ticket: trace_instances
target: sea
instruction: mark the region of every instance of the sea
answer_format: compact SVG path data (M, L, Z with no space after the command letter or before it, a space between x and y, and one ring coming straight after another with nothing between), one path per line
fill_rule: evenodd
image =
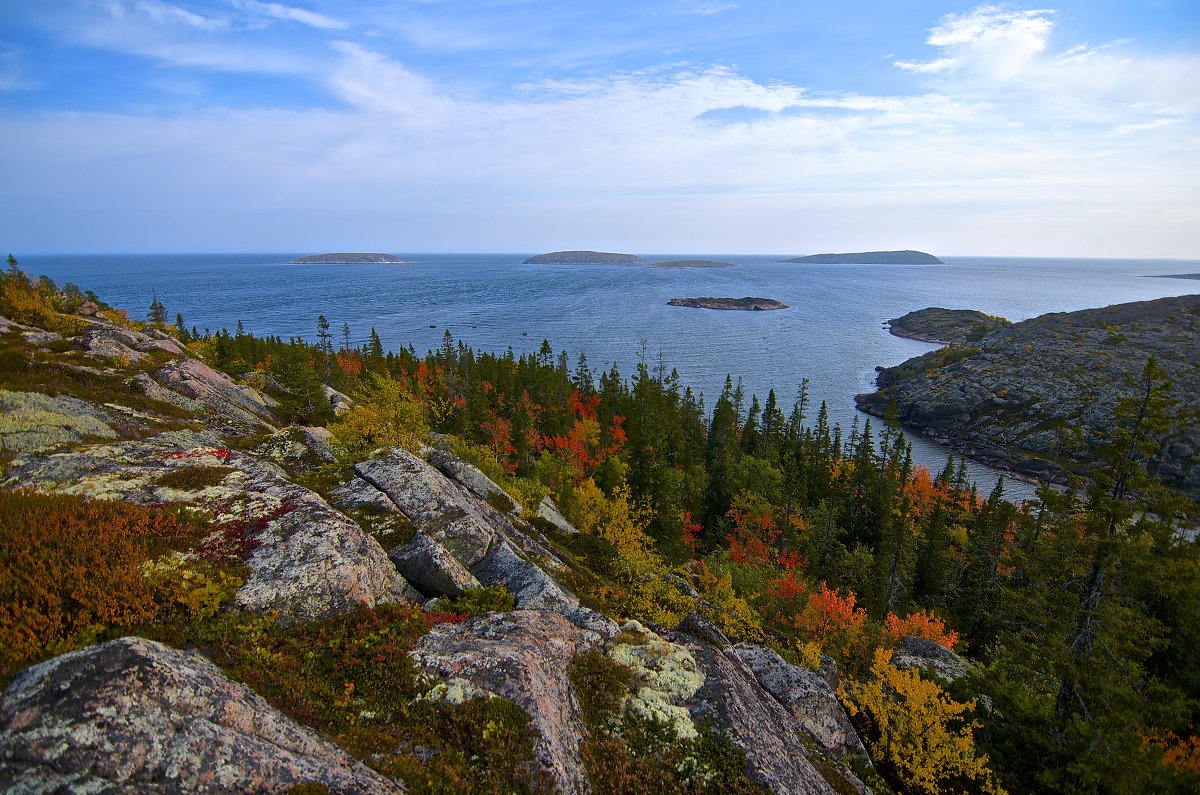
M441 345L445 331L478 351L535 353L547 339L557 353L566 349L573 369L581 352L597 372L614 364L628 377L643 360L652 372L677 370L683 384L704 395L710 411L728 376L763 402L772 388L786 414L804 378L809 380L810 418L824 400L831 420L848 433L857 416L853 395L873 389L876 366L891 366L938 346L889 335L884 322L923 307L970 308L1016 321L1043 314L1200 292L1198 280L1154 277L1200 273L1200 260L943 257L943 265L841 265L785 263L785 256L692 254L642 255L646 260L711 259L734 263L733 267L672 269L624 265L524 265L529 254L419 254L396 252L407 264L288 264L307 252L265 254L166 254L30 255L19 258L22 269L91 291L135 317L144 317L154 296L199 331L234 328L239 321L253 334L315 339L317 315L324 314L339 340L346 325L353 345L364 343L373 327L389 350L412 346L419 354ZM723 311L668 306L671 297L772 297L789 305L778 311ZM951 451L918 435L912 435L914 460L937 473ZM973 462L968 472L986 495L1000 473ZM1006 480L1005 495L1017 500L1031 497L1033 486Z

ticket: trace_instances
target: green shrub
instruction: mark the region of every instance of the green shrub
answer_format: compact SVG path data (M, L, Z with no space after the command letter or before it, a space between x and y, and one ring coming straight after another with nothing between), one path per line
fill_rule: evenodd
M445 601L444 608L446 612L458 614L465 614L472 617L481 615L485 613L510 611L515 609L515 597L502 585L495 585L470 589L459 596Z

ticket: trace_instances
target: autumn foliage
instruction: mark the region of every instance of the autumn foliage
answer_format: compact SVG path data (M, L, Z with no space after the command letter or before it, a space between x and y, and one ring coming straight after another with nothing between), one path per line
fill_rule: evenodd
M957 643L959 637L957 632L947 629L943 620L932 611L920 610L901 619L889 612L884 621L884 633L890 639L897 642L906 636L913 636L932 641L952 651Z
M107 627L132 625L152 618L156 609L150 580L144 575L144 567L154 552L185 536L190 530L173 514L123 502L95 501L73 496L47 495L25 490L0 491L0 667L9 669L70 648Z

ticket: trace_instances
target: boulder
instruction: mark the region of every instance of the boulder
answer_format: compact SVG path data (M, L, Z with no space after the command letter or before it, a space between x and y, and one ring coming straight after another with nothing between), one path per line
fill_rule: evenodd
M435 448L429 452L427 459L430 463L445 475L458 483L476 496L508 514L518 514L521 508L519 503L478 468L446 451Z
M353 406L353 401L350 397L327 385L322 385L323 392L325 397L333 407L335 416L342 416L348 412Z
M906 636L892 655L891 663L898 668L906 670L921 669L933 674L950 684L967 673L968 664L965 659L933 641L911 636Z
M388 555L401 575L427 597L447 596L456 597L470 589L480 587L480 581L443 547L424 533L418 532L410 542L389 550Z
M505 539L500 539L488 553L471 567L471 572L483 585L502 585L513 594L517 609L547 609L566 614L573 613L580 605L578 598L563 588L549 575L538 566L522 558Z
M0 703L0 779L8 781L6 791L17 793L83 792L284 792L301 783L320 783L335 793L397 793L403 790L360 763L317 734L289 719L244 685L229 680L216 666L196 653L182 652L145 639L129 637L71 652L23 671L10 683Z
M588 792L585 768L578 753L583 734L578 702L566 674L571 658L594 647L594 641L560 615L543 609L500 613L489 613L459 624L439 624L420 640L410 656L424 671L448 679L466 680L473 688L507 698L529 713L540 736L534 749L541 767L552 777L558 789L567 795Z
M734 647L738 656L754 674L758 682L795 718L801 729L813 739L822 750L837 758L853 756L869 762L869 756L833 689L819 672L789 664L773 650L754 644L741 643Z
M320 427L291 426L282 430L263 441L252 450L254 454L268 459L280 465L291 475L296 476L309 472L335 460L331 443L332 435L326 428Z
M356 464L354 470L358 476L385 494L413 525L441 544L463 564L471 568L489 552L495 540L495 532L483 517L477 505L469 500L455 485L429 464L402 448L394 448L387 455Z
M546 496L540 502L537 509L536 516L551 525L561 533L569 535L578 534L578 530L562 515L557 506L550 497Z

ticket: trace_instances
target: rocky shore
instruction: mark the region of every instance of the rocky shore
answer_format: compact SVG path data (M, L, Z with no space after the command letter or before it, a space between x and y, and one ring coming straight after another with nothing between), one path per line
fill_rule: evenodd
M1111 433L1118 400L1137 396L1137 381L1152 356L1169 378L1176 413L1200 411L1200 296L1193 295L1110 306L1069 313L1052 313L1010 325L1001 324L969 344L957 343L889 368L879 368L876 392L855 396L859 409L884 417L894 401L901 422L975 459L1029 478L1062 480L1071 473L1087 473L1094 464L1096 444ZM1200 429L1194 426L1166 431L1160 453L1151 461L1151 469L1161 481L1193 497L1200 496Z
M990 331L1002 326L1011 325L1006 319L989 315L976 310L950 309L932 307L907 313L901 317L885 321L892 335L941 345L960 344L977 341Z

